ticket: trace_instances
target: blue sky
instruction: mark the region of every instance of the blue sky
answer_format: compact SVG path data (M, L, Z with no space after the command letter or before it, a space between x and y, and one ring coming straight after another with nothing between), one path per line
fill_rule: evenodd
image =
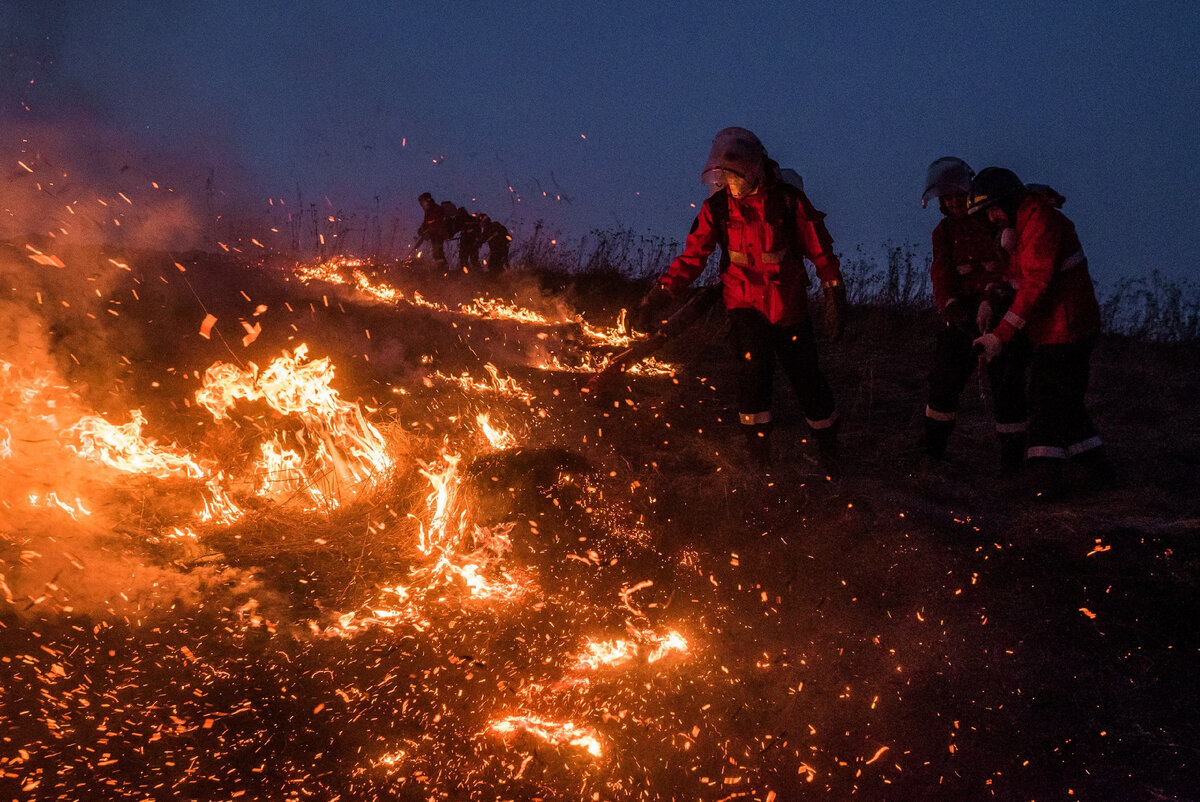
M59 4L0 1L0 21L10 38L3 114L53 117L68 107L133 138L150 152L169 153L229 191L255 197L327 196L342 210L376 203L417 220L416 194L424 190L496 216L522 232L539 218L569 234L616 227L682 239L704 191L698 174L714 131L735 124L754 129L776 160L799 171L842 251L878 252L885 241L926 247L939 213L919 206L926 165L941 155L959 155L979 169L996 163L1062 191L1098 277L1106 281L1157 270L1188 277L1200 244L1200 55L1200 4L1190 2L988 3L646 3L72 2Z

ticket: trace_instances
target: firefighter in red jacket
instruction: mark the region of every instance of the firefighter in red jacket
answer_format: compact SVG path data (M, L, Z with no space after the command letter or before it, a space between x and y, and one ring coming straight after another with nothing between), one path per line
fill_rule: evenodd
M1025 332L1033 346L1030 370L1030 418L1028 460L1034 478L1033 495L1043 500L1057 500L1065 490L1063 464L1070 457L1084 469L1089 486L1109 485L1116 476L1085 405L1090 357L1101 330L1100 312L1086 258L1072 222L1057 208L1062 199L1049 192L1030 191L1010 170L992 167L982 171L972 180L969 202L970 213L986 215L990 224L1011 247L1012 272L1018 290L1011 306L996 326L974 342L987 360L992 361L1010 347L1020 332Z
M816 442L824 471L830 475L836 468L838 418L831 389L821 369L806 297L810 282L803 259L813 262L824 289L826 328L833 338L840 336L844 325L845 291L837 257L832 253L832 240L823 222L824 214L814 208L803 191L781 179L777 164L769 159L759 139L745 128L727 128L717 133L702 173L702 181L716 188L695 219L681 255L677 257L641 303L637 316L644 331L658 324L673 295L690 285L703 271L711 254L721 246L720 276L734 344L740 357L739 419L753 458L764 467L769 466L773 377L778 359L797 395Z
M979 362L972 343L982 332L989 331L1009 307L1015 292L1006 272L1010 264L985 218L967 213L968 194L974 171L962 160L951 156L935 160L929 167L922 207L935 197L944 216L933 232L931 273L934 301L943 325L938 334L924 423L926 452L932 459L943 460L955 421L962 391ZM1027 416L1025 387L1029 350L1025 337L1018 334L1004 351L986 367L992 391L1002 471L1019 470L1025 459Z

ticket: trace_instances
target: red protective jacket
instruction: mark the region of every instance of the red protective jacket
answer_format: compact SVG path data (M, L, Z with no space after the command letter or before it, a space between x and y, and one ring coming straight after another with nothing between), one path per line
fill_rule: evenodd
M683 253L674 260L659 282L674 294L698 278L718 245L722 246L721 275L725 308L747 308L759 310L771 323L787 325L803 320L807 314L807 292L810 282L803 259L811 260L822 282L841 281L839 261L831 250L832 240L823 222L824 214L815 209L801 190L784 182L776 182L747 197L734 198L722 189L703 203L686 240Z
M1029 193L1019 206L1016 217L1016 245L1012 257L1012 274L1017 292L1011 307L993 333L1002 341L1007 342L1023 327L1034 345L1059 344L1084 340L1098 335L1101 327L1100 313L1086 259L1073 224L1054 204L1052 199L1041 193Z
M960 217L944 217L932 233L932 251L931 278L936 309L940 312L952 301L975 304L984 299L988 286L996 282L1007 282L1008 263L997 246L990 226L983 215L968 215Z

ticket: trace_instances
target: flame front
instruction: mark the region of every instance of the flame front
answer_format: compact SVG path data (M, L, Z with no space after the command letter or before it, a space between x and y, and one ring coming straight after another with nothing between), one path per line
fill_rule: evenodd
M527 733L554 746L569 746L581 749L594 758L599 758L603 755L599 739L595 733L569 721L561 722L547 720L536 716L515 715L505 717L491 723L488 729L504 737Z
M172 446L163 447L143 437L141 432L146 420L140 410L132 410L130 423L118 426L111 424L98 416L87 416L70 428L66 434L72 441L67 446L83 458L102 463L124 472L146 474L161 478L176 475L202 479L208 472L189 455Z
M384 411L342 398L330 357L310 358L306 343L267 360L210 363L194 392L195 453L146 437L147 418L136 408L122 427L42 403L60 384L53 376L9 378L0 396L24 401L61 427L73 455L148 479L146 498L171 497L181 509L145 524L146 542L162 548L175 566L238 557L245 569L213 637L241 644L243 650L205 650L208 634L182 647L164 636L176 652L161 663L187 676L187 692L202 700L186 710L177 702L147 742L231 732L270 708L241 701L247 672L270 677L244 655L266 643L258 659L280 675L278 703L294 706L300 677L311 696L287 720L375 744L342 757L337 767L349 784L373 782L378 771L392 797L450 786L458 780L513 783L516 798L529 789L587 788L587 798L619 798L637 783L642 732L657 749L693 750L700 727L684 717L706 718L705 684L715 675L700 625L678 624L669 594L645 578L657 562L645 526L604 496L596 476L616 477L620 463L586 470L519 461L553 439L535 440L561 383L603 364L604 350L629 346L624 326L596 327L574 315L540 313L494 297L445 304L379 279L362 260L339 259L295 269L300 282L336 284L340 300L416 307L449 326L533 331L521 344L537 346L506 359L499 348L452 376L432 369L437 349L408 352L432 355L386 391L408 404ZM92 525L110 509L64 489L22 495L31 513L65 526ZM574 777L516 782L545 768L548 747ZM24 432L12 418L0 427L0 458L9 458ZM322 584L335 561L349 579L334 589ZM327 776L325 765L295 769L311 779ZM254 348L262 355L270 321L266 316ZM627 773L596 784L593 779L614 766ZM203 696L215 685L236 701ZM283 611L276 597L287 598L286 580L295 606ZM689 695L689 704L670 710L667 700ZM436 766L448 750L463 763ZM671 366L649 362L644 371L667 373ZM58 268L44 253L38 268ZM160 710L119 700L130 710Z

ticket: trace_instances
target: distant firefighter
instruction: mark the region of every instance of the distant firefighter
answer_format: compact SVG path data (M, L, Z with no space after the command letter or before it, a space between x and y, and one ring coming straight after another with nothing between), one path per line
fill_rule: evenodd
M1028 459L1034 499L1056 500L1066 492L1063 467L1069 457L1083 468L1088 486L1101 487L1112 483L1116 476L1085 404L1090 357L1101 330L1101 319L1087 260L1072 222L1059 210L1064 198L1047 188L1023 184L1012 171L991 166L977 174L970 184L969 213L985 216L1011 255L1011 273L1017 288L1012 304L993 329L975 340L975 345L991 363L1013 346L1022 331L1032 343L1029 390L1030 416Z
M446 200L440 204L444 218L446 222L447 239L455 237L458 233L458 217L460 210L458 206L450 201Z
M974 171L962 160L952 156L934 160L928 170L922 206L936 198L943 216L932 234L931 280L936 308L943 324L938 332L924 423L926 453L935 460L943 459L955 424L961 393L979 363L972 342L993 327L1007 311L1015 293L1007 272L1010 264L985 218L967 213L968 195ZM1028 425L1025 387L1030 345L1023 334L1017 333L1007 348L986 367L992 391L1002 471L1014 471L1023 466Z
M442 208L434 200L428 191L419 196L418 201L424 211L424 219L417 231L417 239L413 249L419 248L422 243L427 240L430 244L433 258L436 265L444 270L447 266L444 248L444 242L448 237L448 223Z
M487 269L493 273L500 273L508 267L509 246L512 239L507 228L503 224L493 220L486 214L480 214L479 219L481 228L480 243L488 245L488 257L486 261Z
M481 224L479 216L469 213L466 208L460 207L457 212L454 222L454 227L457 231L459 240L458 255L458 267L465 272L471 268L481 269L479 253L481 242Z
M781 173L753 132L735 126L716 133L701 179L715 189L694 220L682 253L661 276L639 306L637 326L645 330L658 327L673 296L688 286L702 273L712 252L721 247L720 276L734 344L740 365L739 419L752 457L761 467L769 466L773 383L777 361L782 367L797 396L818 448L821 465L828 475L836 471L838 420L833 393L819 365L817 347L806 296L810 281L804 259L814 263L824 291L826 332L834 339L842 333L846 295L839 264L822 213L814 208L802 189L782 179Z

